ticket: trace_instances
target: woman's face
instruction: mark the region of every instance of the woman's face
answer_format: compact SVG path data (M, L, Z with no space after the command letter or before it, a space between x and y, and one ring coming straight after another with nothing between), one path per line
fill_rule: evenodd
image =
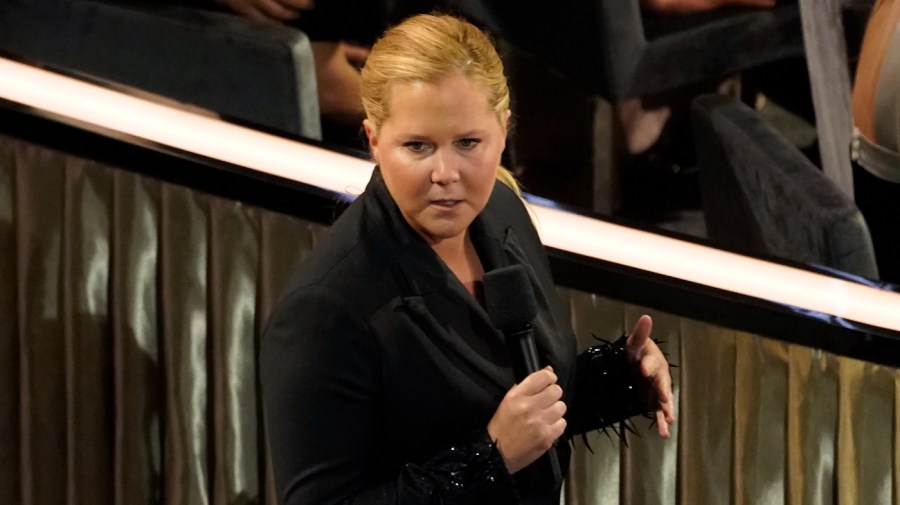
M486 93L482 86L460 74L453 74L436 83L402 83L393 85L389 92L390 115L377 132L368 121L364 122L372 154L379 165L387 188L407 222L433 246L446 239L463 237L469 225L485 206L493 188L496 172L505 143L508 112L501 118L490 109Z

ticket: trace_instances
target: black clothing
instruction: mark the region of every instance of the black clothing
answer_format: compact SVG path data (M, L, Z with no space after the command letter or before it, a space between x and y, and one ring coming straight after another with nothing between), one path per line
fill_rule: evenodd
M492 326L484 310L401 215L376 169L366 190L335 223L326 238L305 261L270 320L261 345L260 368L277 488L285 504L374 503L426 504L559 503L559 486L529 475L530 467L510 478L497 451L486 438L486 426L514 380L502 334ZM468 230L486 271L509 264L525 265L537 298L538 314L533 323L536 343L545 365L552 364L568 406L585 404L575 397L575 339L565 311L559 306L544 249L519 198L505 185L496 182L490 201ZM596 427L597 412L572 412L567 415L568 425L585 429ZM569 446L563 442L557 446L564 473L568 466ZM598 415L608 422L614 416Z

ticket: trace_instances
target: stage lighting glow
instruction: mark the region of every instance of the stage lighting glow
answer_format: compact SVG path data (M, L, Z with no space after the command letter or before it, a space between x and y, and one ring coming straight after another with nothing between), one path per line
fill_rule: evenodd
M115 132L270 174L355 196L364 188L373 167L371 162L232 124L206 114L180 109L5 59L0 58L0 97L102 131ZM756 298L900 332L900 294L801 269L765 261L566 212L545 205L531 204L544 244L555 248Z

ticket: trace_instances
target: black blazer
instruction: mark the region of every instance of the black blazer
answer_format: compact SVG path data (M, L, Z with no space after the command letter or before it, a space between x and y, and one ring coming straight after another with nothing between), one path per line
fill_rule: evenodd
M338 218L325 238L305 260L270 319L261 344L260 369L277 489L283 503L427 503L409 483L428 478L427 462L485 433L488 422L514 380L502 334L492 326L484 310L400 214L376 169L366 191ZM471 237L486 271L509 264L525 264L539 305L534 325L536 342L544 362L553 366L570 405L574 393L575 339L567 316L558 303L545 252L523 204L509 188L498 182L486 207L469 228ZM517 478L516 486L523 503L558 503L558 488L532 489L532 479ZM568 467L568 446L560 443L560 460Z

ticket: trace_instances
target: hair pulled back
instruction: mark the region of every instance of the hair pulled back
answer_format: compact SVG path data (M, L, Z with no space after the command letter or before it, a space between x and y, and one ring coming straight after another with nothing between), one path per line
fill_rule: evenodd
M510 105L510 94L502 62L490 38L475 26L464 20L454 16L442 14L422 14L411 17L387 30L383 36L375 43L362 70L361 81L361 97L367 119L376 131L389 119L391 88L394 84L419 82L436 83L449 75L460 74L481 85L487 94L489 106L497 115L498 121L503 121ZM497 177L518 192L518 187L510 173L499 166Z

